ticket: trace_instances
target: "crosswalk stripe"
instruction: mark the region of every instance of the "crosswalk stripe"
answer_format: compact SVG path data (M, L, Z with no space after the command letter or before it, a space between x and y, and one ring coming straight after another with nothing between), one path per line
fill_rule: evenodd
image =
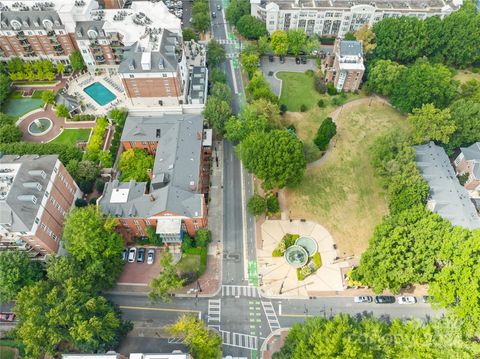
M256 287L250 286L244 286L226 285L222 285L222 291L221 289L222 296L234 296L255 297L259 297L258 289Z
M274 308L272 303L270 302L266 302L262 301L262 306L267 319L267 321L271 330L272 331L273 331L280 328L280 324Z
M253 335L249 335L240 333L231 332L220 330L221 335L222 339L222 344L225 345L241 348L248 349L258 350L258 337Z

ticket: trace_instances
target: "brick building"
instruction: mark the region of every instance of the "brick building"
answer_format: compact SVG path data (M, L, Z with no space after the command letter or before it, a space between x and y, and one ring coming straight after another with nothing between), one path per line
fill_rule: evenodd
M179 243L186 232L193 237L197 229L208 225L206 198L208 191L208 178L210 170L210 161L204 157L212 152L204 149L209 143L204 141L203 116L196 114L160 114L150 117L128 116L121 139L122 146L126 150L133 148L142 149L155 156L153 169L149 170L150 183L131 181L122 183L116 180L106 184L103 195L97 202L104 214L118 218L119 222L118 231L127 239L145 236L147 226L153 226L166 243Z
M4 0L0 6L0 60L5 60L12 57L18 57L25 60L32 60L48 58L54 62L68 63L68 56L77 49L74 31L76 22L89 19L91 9L99 7L95 0L56 0L52 2L20 1Z
M333 53L328 55L326 63L326 80L329 82L333 82L337 90L338 91L351 92L357 90L360 86L365 69L363 59L362 43L358 41L349 41L336 39L334 46Z
M76 198L81 197L81 192L76 184L56 155L38 156L29 155L23 156L5 155L0 158L0 250L19 249L28 251L32 257L43 259L46 254L54 254L58 251L63 229L64 219L72 207Z

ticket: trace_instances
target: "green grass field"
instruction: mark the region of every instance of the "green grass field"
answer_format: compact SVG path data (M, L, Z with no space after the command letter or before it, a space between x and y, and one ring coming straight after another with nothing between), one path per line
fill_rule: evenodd
M287 105L288 111L296 112L300 110L301 105L305 104L309 110L316 105L319 99L325 97L316 92L314 85L314 81L313 77L305 74L306 73L286 72L280 72L275 75L282 81L282 90L279 103Z
M373 172L370 162L369 148L374 138L390 128L397 126L404 129L409 128L404 116L389 106L373 100L371 107L364 103L344 108L337 119L337 135L332 139L333 149L319 166L307 170L303 180L297 188L286 190L287 205L291 218L303 218L312 220L326 227L332 235L338 247L339 256L355 254L359 255L366 249L374 228L387 212L387 203L384 192ZM316 117L323 118L327 113L317 116L306 115L303 119L297 118L296 125L301 138L305 136L312 137L311 133L319 127Z
M196 272L199 270L200 266L200 255L189 254L183 253L182 256L181 260L176 264L176 268L182 272L186 273L189 272Z
M57 137L53 140L52 139L51 143L64 144L71 144L75 145L77 141L87 141L89 137L91 130L89 129L64 129L62 133Z

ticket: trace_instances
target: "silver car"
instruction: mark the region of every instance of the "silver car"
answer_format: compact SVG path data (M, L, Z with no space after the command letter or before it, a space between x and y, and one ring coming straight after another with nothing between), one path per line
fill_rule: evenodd
M398 305L399 304L415 304L417 301L415 297L413 296L401 296L397 298Z
M155 250L153 249L149 249L147 253L147 264L149 264L149 265L154 263L155 254Z
M370 303L374 300L373 299L371 296L355 296L354 298L354 302L357 303Z
M135 262L137 250L135 247L131 247L133 248L130 248L128 256L128 262L131 263Z

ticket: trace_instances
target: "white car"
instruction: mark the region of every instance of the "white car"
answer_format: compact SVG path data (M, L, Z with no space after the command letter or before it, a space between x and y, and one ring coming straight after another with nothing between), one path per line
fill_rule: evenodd
M128 260L129 263L131 263L135 262L137 249L134 247L133 247L129 249Z
M417 300L416 299L414 296L401 296L397 298L397 299L398 304L415 304Z
M354 302L357 303L370 303L374 300L373 299L371 296L355 296L354 298Z
M155 255L155 250L153 249L149 249L147 253L147 264L153 264Z

